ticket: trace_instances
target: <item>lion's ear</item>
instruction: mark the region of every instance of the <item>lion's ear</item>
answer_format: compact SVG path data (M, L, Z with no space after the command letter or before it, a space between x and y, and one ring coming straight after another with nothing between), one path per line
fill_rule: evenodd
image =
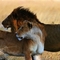
M28 22L27 24L29 28L32 28L32 24Z

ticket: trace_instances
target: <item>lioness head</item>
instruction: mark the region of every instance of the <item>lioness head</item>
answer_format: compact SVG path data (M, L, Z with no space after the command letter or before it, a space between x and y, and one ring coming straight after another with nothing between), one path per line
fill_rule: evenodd
M45 34L45 29L43 28L42 30L42 25L40 28L40 25L27 21L24 21L24 24L16 31L16 35L19 39L20 37L20 40L26 38L33 39L38 38L38 37L42 39L42 38L45 38L45 36L44 32ZM44 36L44 37L43 37L43 36Z
M19 8L14 9L10 15L3 21L2 22L2 23L5 28L7 28L11 27L11 31L14 32L18 30L19 28L19 26L20 28L22 24L23 26L23 23L25 20L36 23L37 22L39 22L35 14L34 14L27 9L22 7L17 7Z
M21 27L15 32L17 37L21 39L25 38L27 36L22 36L24 35L30 31L33 27L33 24L31 22L25 21L24 22L22 26L21 24Z

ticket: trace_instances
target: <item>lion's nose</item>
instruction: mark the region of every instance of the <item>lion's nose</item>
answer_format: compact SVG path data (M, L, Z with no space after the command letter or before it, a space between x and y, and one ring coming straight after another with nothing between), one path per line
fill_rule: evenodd
M7 23L3 21L2 24L5 28Z

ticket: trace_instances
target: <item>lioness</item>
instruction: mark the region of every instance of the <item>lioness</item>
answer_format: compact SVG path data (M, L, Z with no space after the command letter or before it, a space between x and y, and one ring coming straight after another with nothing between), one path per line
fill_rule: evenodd
M16 33L18 38L19 36L21 39L19 40L26 38L31 39L36 43L35 47L36 45L36 52L41 53L44 51L44 44L46 35L46 31L45 33L44 28L42 30L42 26L36 24L28 21L25 21L23 25L20 27ZM35 50L35 49L34 48L34 50Z
M37 46L36 42L31 39L28 39L24 38L23 40L19 41L17 39L15 35L16 34L14 34L10 32L0 31L0 49L3 53L4 51L4 54L9 54L6 56L10 55L19 56L25 55L25 59L28 60L32 60L32 56L31 58L32 55L34 59L37 60L37 58L36 58L35 54L38 54L37 50ZM40 57L40 53L39 56L36 56L39 57ZM38 59L39 60L40 60L40 58ZM42 53L42 52L41 51L41 53Z

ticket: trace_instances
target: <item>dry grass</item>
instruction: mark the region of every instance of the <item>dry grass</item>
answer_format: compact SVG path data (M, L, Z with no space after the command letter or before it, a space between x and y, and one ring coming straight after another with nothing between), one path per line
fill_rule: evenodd
M42 60L60 60L60 52L52 52L54 53L45 51L42 55ZM7 59L12 60L20 60L18 59L23 60L24 60L24 57L19 57L9 56L9 58Z
M15 0L17 1L11 0L13 1L7 0L0 0L0 15L1 13L0 17L0 21L2 21L7 15L8 17L8 13L9 15L13 9L19 6L23 6L30 9L32 11L37 14L37 16L41 22L48 23L52 23L53 22L58 24L59 23L60 23L59 19L60 21L60 1L55 2L57 1L55 0L56 1L45 0L47 1L42 0L44 1L36 0L38 1L28 0Z
M60 24L60 1L58 0L36 0L38 1L34 0L11 0L13 1L9 0L0 0L0 22L1 22L10 14L13 9L19 6L23 6L30 9L30 10L36 14L37 14L38 19L42 22L49 24L55 23L56 24ZM60 52L56 52L52 53L53 52L47 52L45 51L42 56L43 58L43 60L60 60ZM24 60L24 58L16 57L9 56L9 60L20 60L18 59L23 60Z

